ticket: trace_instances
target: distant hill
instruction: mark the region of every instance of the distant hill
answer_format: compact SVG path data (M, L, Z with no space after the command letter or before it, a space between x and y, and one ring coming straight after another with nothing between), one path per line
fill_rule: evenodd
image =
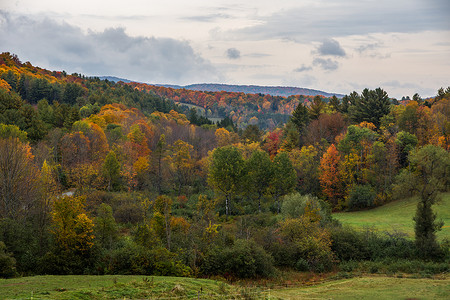
M331 93L313 89L281 86L269 86L247 85L212 84L204 83L202 84L193 84L184 86L171 84L153 84L151 85L177 89L185 89L198 91L219 92L223 91L228 92L240 92L248 94L267 94L273 96L280 96L287 97L293 95L299 95L312 96L321 95L326 97L330 97L334 95L339 98L341 98L345 95L335 93ZM100 76L101 81L106 79L110 81L117 82L122 81L126 83L134 82L130 80L111 76Z
M318 90L303 88L294 87L276 86L269 86L247 85L239 85L217 84L191 84L180 88L185 88L190 90L205 91L220 92L218 91L235 92L240 92L254 94L268 94L274 96L280 96L287 97L293 95L302 95L309 96L322 95L326 97L330 97L334 95L340 98L344 96L343 94L330 93Z
M114 82L118 82L121 81L125 83L129 83L134 81L132 81L127 79L120 78L113 76L99 76L97 77L101 80L106 80Z

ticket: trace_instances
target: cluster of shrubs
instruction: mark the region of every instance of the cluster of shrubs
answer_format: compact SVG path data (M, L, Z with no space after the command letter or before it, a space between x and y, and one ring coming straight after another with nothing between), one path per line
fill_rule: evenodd
M87 252L66 251L61 249L41 246L51 241L51 236L37 237L27 224L4 219L0 224L0 235L10 247L7 252L6 244L0 241L0 277L13 277L18 275L45 274L131 274L177 276L222 276L226 278L257 278L273 276L278 268L289 268L302 271L324 272L338 269L344 272L360 271L365 272L396 272L432 274L449 271L449 243L442 243L441 251L428 262L422 260L414 241L399 233L379 233L372 230L358 231L341 225L332 219L328 205L315 197L292 194L284 197L280 214L263 213L243 216L233 216L225 222L209 237L205 237L204 227L193 225L189 234L190 243L172 236L172 251L165 244L142 220L142 207L136 207L140 213L121 214L129 209L130 203L120 194L110 199L111 194L91 195L88 204L98 208L97 219L102 218L111 231L97 232L95 245ZM128 232L119 236L114 219L122 219L121 231ZM186 198L183 203L175 203L174 208L186 210ZM99 204L106 201L112 205Z

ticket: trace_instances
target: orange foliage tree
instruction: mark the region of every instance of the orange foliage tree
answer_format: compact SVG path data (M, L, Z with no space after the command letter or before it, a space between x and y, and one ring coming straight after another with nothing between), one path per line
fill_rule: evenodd
M326 197L329 202L336 208L340 203L339 203L343 198L343 193L340 170L339 171L340 159L340 154L333 143L327 150L327 151L323 156L320 163L319 172L319 178L323 193Z

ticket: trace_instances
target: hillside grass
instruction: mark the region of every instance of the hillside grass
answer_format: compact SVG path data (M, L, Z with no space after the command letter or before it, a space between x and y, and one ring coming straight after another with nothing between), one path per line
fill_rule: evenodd
M0 299L159 299L316 299L440 299L447 299L450 292L450 280L447 276L440 279L420 279L387 277L365 276L348 279L331 281L312 286L304 286L289 288L284 287L269 289L249 288L231 285L216 280L171 277L110 275L98 276L39 276L10 279L0 279Z
M404 278L364 276L356 278L332 281L309 287L272 290L270 296L276 299L366 299L447 299L450 294L450 279L418 279Z
M372 228L379 231L390 231L388 232L398 231L406 233L409 237L414 238L414 223L413 218L415 214L418 198L407 198L409 199L400 200L392 202L380 207L369 210L352 212L344 212L334 213L332 216L344 224L346 224L358 229ZM436 234L439 240L446 238L450 239L450 193L446 193L442 195L442 200L433 206L433 210L437 213L437 218L444 221L444 227Z

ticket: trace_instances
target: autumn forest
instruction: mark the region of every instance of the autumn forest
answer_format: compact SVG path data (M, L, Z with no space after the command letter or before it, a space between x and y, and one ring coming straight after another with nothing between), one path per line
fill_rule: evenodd
M423 99L418 95L400 100L392 98L381 88L356 91L342 97L332 97L296 95L287 97L233 92L207 92L178 89L133 82L114 82L63 71L49 71L20 60L16 55L5 52L0 55L0 278L44 274L122 274L225 278L229 280L270 278L282 271L322 273L345 271L358 262L376 262L396 268L399 262L415 261L436 273L449 271L450 241L435 237L444 224L436 217L435 206L442 194L450 192L450 87L439 89L434 97ZM417 197L418 201L414 219L414 236L393 232L384 233L345 226L333 216L337 212L368 210L410 197Z

